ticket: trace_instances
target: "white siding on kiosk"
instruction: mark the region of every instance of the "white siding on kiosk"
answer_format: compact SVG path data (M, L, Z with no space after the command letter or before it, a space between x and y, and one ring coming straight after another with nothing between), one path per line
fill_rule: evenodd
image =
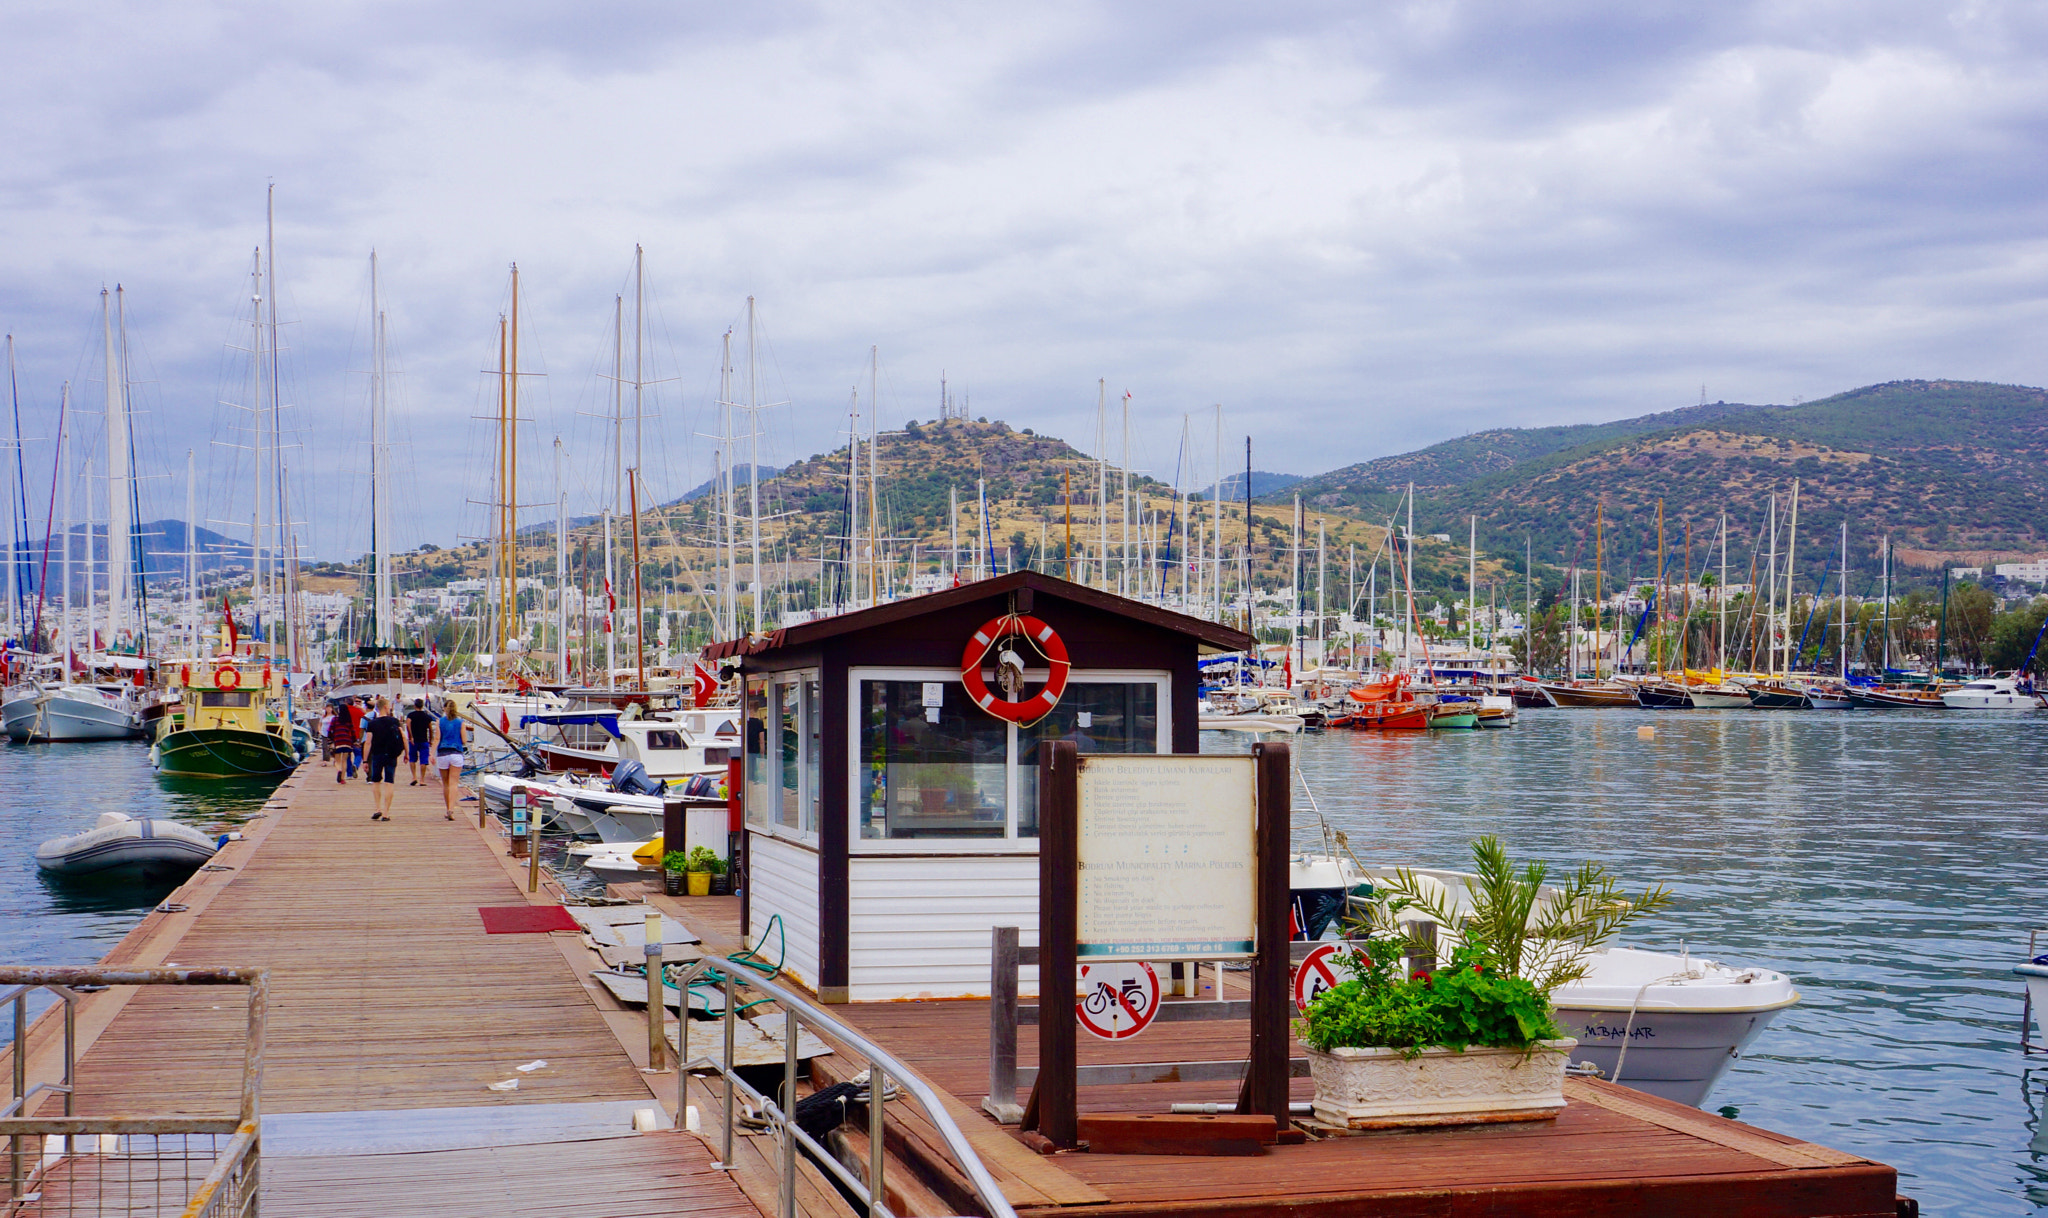
M1021 945L1037 944L1038 857L1034 854L1011 853L999 855L917 856L852 856L849 874L849 980L851 1001L885 1001L898 999L987 997L990 991L991 930L998 925L1017 925ZM1020 969L1019 993L1036 995L1037 969Z
M802 845L768 834L753 832L749 842L749 897L750 941L762 961L775 961L779 938L766 930L773 915L782 916L785 948L783 969L802 985L815 989L819 974L819 854L815 847Z

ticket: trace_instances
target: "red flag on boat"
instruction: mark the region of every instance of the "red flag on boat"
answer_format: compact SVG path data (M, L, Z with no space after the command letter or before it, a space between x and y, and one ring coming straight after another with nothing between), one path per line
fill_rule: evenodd
M715 693L718 683L716 675L699 660L694 667L694 688L693 705L700 708L708 705Z
M438 643L436 639L430 646L430 655L426 678L429 683L436 681L438 677Z
M501 708L501 720L500 731L508 735L510 730L509 715L507 710Z
M228 645L227 650L231 655L236 649L238 636L232 615L231 605L227 594L223 593L223 617L228 636Z
M1291 652L1283 657L1283 688L1291 689L1293 682L1291 664Z

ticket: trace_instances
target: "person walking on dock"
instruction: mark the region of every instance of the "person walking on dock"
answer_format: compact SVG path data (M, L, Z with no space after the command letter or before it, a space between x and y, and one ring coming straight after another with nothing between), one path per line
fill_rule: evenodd
M354 769L355 748L358 738L354 718L344 706L335 708L329 722L327 738L331 747L337 784L345 784L348 773Z
M411 775L411 786L420 786L432 772L433 743L436 725L435 716L425 710L425 698L416 698L413 709L405 716L408 730L407 760Z
M352 722L354 742L348 755L347 774L349 778L354 778L362 761L363 754L362 745L364 719L368 698L359 699L352 698L344 700L339 712L348 715Z
M451 696L442 701L442 714L438 721L439 736L434 763L441 779L444 799L445 818L452 821L459 787L459 777L465 763L462 722L457 705Z
M372 787L374 809L371 819L388 821L392 819L389 814L395 794L395 779L399 759L405 748L404 726L392 713L389 698L380 695L376 700L375 715L367 721L366 730L369 745L367 762L368 780Z

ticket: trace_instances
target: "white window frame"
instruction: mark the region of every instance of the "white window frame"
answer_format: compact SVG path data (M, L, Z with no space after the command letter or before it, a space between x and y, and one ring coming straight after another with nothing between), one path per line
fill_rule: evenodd
M1005 837L999 838L953 838L873 839L860 837L860 733L863 723L861 684L866 681L944 682L948 687L947 697L968 697L957 668L921 667L849 667L847 674L847 800L848 850L851 855L1037 855L1040 838L1016 836L1020 794L1019 737L1016 725L1007 725ZM1157 691L1157 753L1172 753L1172 674L1166 670L1093 669L1070 676L1069 688L1079 684L1153 684ZM1041 683L1049 676L1045 669L1026 670L1026 680Z
M758 674L769 686L770 735L777 745L767 756L770 781L764 785L770 796L764 821L744 820L747 832L765 834L815 850L820 846L820 834L816 825L807 830L802 827L803 813L811 804L809 767L804 764L803 750L812 738L809 710L802 696L805 681L817 681L822 689L822 669L804 668ZM798 715L799 750L798 767L798 826L791 827L779 822L783 789L780 746L780 711L782 690L794 691ZM744 727L745 705L742 694L742 731L737 745L741 748L744 779L745 735ZM820 820L825 815L819 791ZM820 732L818 736L821 753L825 744ZM823 770L821 757L819 771L821 784Z

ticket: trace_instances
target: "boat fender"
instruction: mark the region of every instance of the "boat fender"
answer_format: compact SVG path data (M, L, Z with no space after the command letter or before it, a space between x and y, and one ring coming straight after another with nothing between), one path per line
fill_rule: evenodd
M1051 712L1057 705L1067 683L1071 664L1065 644L1051 627L1033 616L1012 614L990 620L977 630L964 649L961 667L961 682L975 705L993 717L1027 727ZM1048 680L1039 693L1020 702L998 697L990 691L980 669L1002 639L1022 634L1047 661ZM1008 660L1011 653L1004 652L1001 659Z

